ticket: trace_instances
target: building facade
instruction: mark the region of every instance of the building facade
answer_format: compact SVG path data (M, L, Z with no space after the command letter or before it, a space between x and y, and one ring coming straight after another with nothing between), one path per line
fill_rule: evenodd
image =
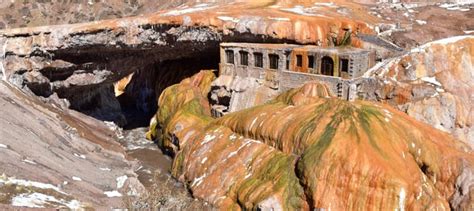
M221 58L219 71L220 75L242 78L253 78L263 85L279 92L298 87L309 81L316 81L326 84L334 96L349 100L352 98L351 87L352 81L360 77L371 67L375 64L375 51L346 47L324 48L317 46L306 45L272 44L240 43L221 43L220 54Z

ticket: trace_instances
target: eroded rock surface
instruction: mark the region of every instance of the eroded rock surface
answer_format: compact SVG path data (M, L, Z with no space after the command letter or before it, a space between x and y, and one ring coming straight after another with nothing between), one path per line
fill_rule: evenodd
M0 152L1 156L0 165L0 204L10 204L16 206L78 209L83 208L98 208L107 209L124 207L121 196L139 194L144 190L134 171L136 167L135 162L127 160L124 149L115 139L115 134L104 123L74 111L61 110L59 104L41 102L35 97L25 94L2 81L0 85Z
M474 99L473 95L474 91L474 36L459 36L428 43L412 50L405 55L387 61L385 65L367 75L379 79L379 83L371 94L363 97L390 103L414 118L429 124L438 129L451 133L457 138L473 146L474 140L474 116L473 112Z
M210 118L210 108L207 97L214 75L210 72L202 72L164 91L159 100L160 109L151 125L149 134L151 138L161 136L160 146L176 154L173 165L173 175L187 184L195 197L201 198L221 208L250 209L254 208L297 209L329 208L334 209L428 209L468 208L473 206L469 197L474 189L469 172L473 170L474 158L470 148L445 133L412 119L404 113L384 104L362 101L349 102L327 97L327 92L321 91L321 85L309 83L301 88L286 92L267 104L229 114L217 119Z
M309 1L295 3L286 1L268 1L257 2L249 1L229 3L221 2L196 4L192 1L173 9L163 10L146 16L107 20L76 24L0 30L0 60L3 78L20 87L26 87L38 95L48 97L54 93L70 102L72 108L82 111L100 119L124 124L124 116L110 111L108 115L103 112L106 108L95 110L89 108L97 102L109 102L111 110L120 110L111 92L112 84L135 72L131 84L136 80L140 87L146 87L149 79L154 83L169 85L179 82L182 78L175 80L168 78L178 74L188 77L201 69L218 67L218 44L223 41L274 42L290 42L313 43L325 46L333 45L334 40L341 39L348 32L353 35L352 44L356 46L362 45L355 35L360 33L371 34L373 29L367 24L375 21L374 17L363 15L364 8L356 4L341 1L336 4L321 4ZM154 98L153 83L145 89L136 90L134 84L127 90L135 98ZM197 70L181 71L177 74L169 73L168 63L194 64L204 61L201 65L194 65ZM338 12L340 8L348 8L345 13Z

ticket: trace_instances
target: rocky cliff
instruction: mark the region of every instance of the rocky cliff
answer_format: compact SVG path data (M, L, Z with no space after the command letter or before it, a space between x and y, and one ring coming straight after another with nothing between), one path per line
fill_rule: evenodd
M131 198L143 192L144 188L137 178L137 174L133 171L138 167L137 162L129 160L124 148L116 141L116 134L109 129L110 123L106 124L83 114L74 111L59 109L60 105L53 103L45 103L30 95L26 95L16 88L2 81L0 81L0 156L0 210L11 210L10 205L23 207L42 208L83 209L110 209L123 207L123 201L121 197L129 194Z
M376 18L366 15L364 7L343 1L329 4L316 3L312 1L290 2L291 1L261 2L243 1L230 4L225 2L195 4L191 2L172 9L159 11L149 15L76 24L0 30L0 65L4 79L20 87L27 88L37 95L48 97L55 93L61 98L68 100L71 108L78 110L100 119L125 124L127 119L120 112L121 108L113 94L113 83L135 72L126 93L133 99L139 101L137 105L146 103L142 99L155 99L155 83L164 87L178 82L184 77L188 77L201 69L218 67L218 44L223 41L316 43L324 46L333 44L331 40L340 39L348 32L353 35L352 44L357 47L361 42L354 36L359 33L374 33L368 23L372 23ZM177 64L190 64L190 68L173 74L168 67ZM157 88L157 97L163 88Z
M474 116L473 111L474 73L474 36L459 36L428 43L412 50L403 56L389 60L384 64L366 75L380 80L373 92L366 98L390 103L414 118L429 124L438 129L451 133L457 138L473 146L474 140Z
M211 118L207 97L214 75L210 72L202 72L165 90L159 100L160 109L152 122L149 133L150 138L160 137L161 147L174 154L173 175L187 184L195 197L201 198L223 209L311 209L315 208L348 209L458 209L472 207L471 195L474 189L472 178L474 159L469 147L454 139L449 135L417 121L385 104L362 101L350 102L329 98L323 85L311 83L283 94L267 104L230 114L217 119Z

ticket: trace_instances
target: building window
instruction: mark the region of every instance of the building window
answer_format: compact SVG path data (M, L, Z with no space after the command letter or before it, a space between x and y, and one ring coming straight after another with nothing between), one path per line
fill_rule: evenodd
M248 66L248 52L244 51L240 51L239 54L240 52L240 64L243 65Z
M308 57L308 68L314 68L314 59L315 57L311 55L309 56Z
M349 60L347 59L340 59L340 63L341 71L342 72L348 73L349 65Z
M234 64L234 54L233 50L227 50L225 51L226 57L226 62L230 64Z
M255 67L259 67L262 68L263 66L263 54L261 53L254 53L254 63Z
M334 74L334 62L332 58L328 56L324 56L321 61L321 74L329 76L333 76Z
M302 55L296 55L296 66L298 67L302 67Z
M274 54L270 54L269 57L270 65L270 69L278 69L279 57L278 55Z

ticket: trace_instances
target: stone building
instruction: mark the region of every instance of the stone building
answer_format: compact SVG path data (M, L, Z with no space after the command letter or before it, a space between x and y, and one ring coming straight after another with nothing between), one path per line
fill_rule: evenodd
M334 95L345 99L349 98L348 87L344 82L361 76L371 67L375 64L375 52L368 50L350 47L323 48L318 46L306 45L274 44L238 43L222 43L220 51L221 56L220 71L220 75L236 76L240 78L244 78L248 77L257 79L266 86L276 90L283 91L293 88L299 87L308 81L319 81L327 84L332 90Z
M332 95L347 100L351 100L355 98L364 73L375 64L375 51L349 47L343 47L325 48L317 46L307 45L275 44L240 43L222 43L220 47L220 57L219 76L214 82L211 94L211 104L213 104L213 112L215 116L220 116L228 112L233 112L264 103L281 93L290 89L300 87L308 81L315 81L325 84L329 89Z

